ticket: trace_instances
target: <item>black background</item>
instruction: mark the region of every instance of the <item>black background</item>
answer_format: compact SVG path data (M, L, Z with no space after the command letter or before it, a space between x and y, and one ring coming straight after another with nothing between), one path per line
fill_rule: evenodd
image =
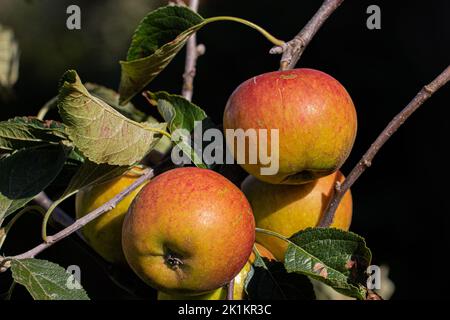
M416 112L390 140L377 156L372 167L361 177L352 189L354 198L354 217L351 230L365 237L373 252L375 264L387 264L396 287L393 299L424 298L449 298L446 262L449 245L448 226L450 226L448 192L448 138L450 95L450 86L446 86L437 93ZM349 171L392 117L402 109L424 85L434 79L450 62L450 1L384 1L346 0L320 30L303 55L298 66L320 69L338 79L350 93L357 108L359 125L358 134L353 151L343 169L344 174ZM29 20L29 28L42 35L42 39L30 38L26 27L17 32L19 43L36 52L23 52L19 80L15 87L16 99L7 103L0 101L0 121L18 115L35 115L43 103L56 94L58 79L66 69L75 68L83 80L100 83L114 88L118 87L121 72L118 64L102 63L102 42L86 42L85 38L96 37L98 31L94 22L80 31L70 31L65 28L66 8L68 4L78 4L87 16L93 6L101 6L109 1L54 1L46 19ZM252 76L277 69L280 57L268 55L271 45L255 32L240 25L224 22L210 25L198 33L198 40L206 45L206 54L199 59L194 99L216 122L220 122L226 100L237 85ZM205 0L200 12L203 16L227 15L238 16L254 21L281 39L291 39L309 19L320 5L321 1L289 1L249 0L243 1ZM64 265L79 264L83 271L83 284L93 299L128 297L110 281L73 239L67 239L46 252L41 256ZM4 250L8 254L18 253L38 242L40 219L29 216L18 223ZM170 66L149 87L154 90L180 91L184 57L181 53ZM366 7L375 3L381 7L381 30L369 30L366 26ZM70 38L70 46L82 46L86 53L73 59L66 46L65 38ZM43 73L39 67L41 59L48 59L47 66L54 59L57 63ZM47 55L38 54L49 44L58 49ZM0 22L12 20L2 14L0 2ZM41 6L40 1L28 1L27 6ZM145 107L142 98L135 98L136 105ZM124 59L126 50L112 60ZM70 200L66 205L68 212L71 207ZM131 27L132 31L139 19Z

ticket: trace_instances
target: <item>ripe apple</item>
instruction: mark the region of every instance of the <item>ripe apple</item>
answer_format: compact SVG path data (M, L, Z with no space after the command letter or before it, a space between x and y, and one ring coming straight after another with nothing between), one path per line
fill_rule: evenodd
M101 256L107 261L114 264L125 266L127 265L122 249L122 226L125 215L132 201L139 191L145 184L144 183L132 192L117 204L115 208L107 212L88 224L82 229L82 233L89 245ZM134 182L139 177L142 169L136 166L129 171L121 176L104 183L83 189L76 195L76 215L77 219L98 208L111 199Z
M226 178L211 170L189 167L170 170L156 177L141 190L133 202L124 222L122 234L122 242L125 256L130 266L143 281L158 290L171 294L184 294L193 295L205 293L223 286L236 276L245 264L251 252L255 237L255 223L250 205L242 192Z
M195 296L177 295L172 295L159 291L157 296L158 300L226 300L228 290L227 286L226 286L204 294ZM233 300L245 300L245 282L252 265L256 257L253 251L248 260L248 261L238 274L234 279ZM274 256L266 248L259 244L255 242L255 246L256 246L260 255L270 260L275 260Z
M337 172L312 182L300 185L277 185L265 183L249 175L242 183L242 189L251 204L255 217L257 227L270 230L278 233L286 237L290 237L295 233L308 227L316 227L331 197L336 182L345 180L343 176L339 171ZM348 230L350 226L352 215L352 197L349 190L344 196L337 210L331 227ZM268 235L257 233L256 237L257 241L267 248L280 261L284 261L284 254L287 248L286 242L275 237Z
M271 135L271 129L279 129L279 145L278 152L279 168L278 173L270 175L262 175L260 169L268 166L261 163L261 159L258 154L257 163L250 164L249 157L252 153L247 143L245 148L246 158L246 163L241 165L250 174L265 182L277 184L301 184L331 174L341 166L349 155L355 139L357 128L357 116L351 97L340 83L328 74L312 69L296 69L292 70L271 72L254 77L244 82L233 92L228 101L224 112L223 123L224 129L241 129L245 131L249 129L267 129L267 135L268 153L275 142ZM236 150L237 143L232 144L234 140L227 138L227 144L230 150ZM258 144L263 140L257 138Z

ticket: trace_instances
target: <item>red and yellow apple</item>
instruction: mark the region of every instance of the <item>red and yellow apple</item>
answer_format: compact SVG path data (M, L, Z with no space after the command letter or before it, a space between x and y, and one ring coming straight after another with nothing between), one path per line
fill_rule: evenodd
M316 227L332 195L334 188L336 182L341 182L345 179L339 171L337 172L312 182L300 185L279 185L269 184L261 181L252 176L248 176L242 183L242 189L249 201L252 207L255 216L256 226L260 228L270 230L278 233L286 237L290 237L295 233L309 227ZM344 196L338 207L331 227L348 230L350 226L352 217L352 197L349 190ZM287 248L287 243L275 237L257 232L256 240L269 250L279 261L283 261L285 252Z
M250 205L242 192L226 178L211 170L190 167L170 170L154 178L138 194L132 204L123 224L122 241L125 256L130 266L143 281L158 290L170 294L197 295L220 288L234 278L244 266L250 255L255 239L254 218Z
M223 125L225 130L231 129L235 130L262 129L267 129L268 153L275 142L272 138L270 133L271 129L278 129L279 139L278 157L279 163L279 171L275 174L267 175L261 174L261 167L267 167L258 155L256 163L250 163L248 143L245 149L246 164L240 164L250 174L265 182L276 184L299 184L311 181L334 172L344 163L350 152L355 139L357 128L357 116L351 97L345 89L336 79L325 73L311 69L295 69L293 70L271 72L254 77L244 82L233 92L228 101L224 112ZM227 137L227 144L230 150L236 152L236 141ZM257 140L261 139L259 135Z
M144 185L144 183L132 192L116 205L116 207L102 215L82 228L82 233L89 245L101 256L108 262L123 266L127 264L122 249L122 224L126 213L132 201L139 191ZM139 178L142 168L135 166L129 171L121 176L104 183L83 189L76 195L76 217L78 219L101 206L113 198Z

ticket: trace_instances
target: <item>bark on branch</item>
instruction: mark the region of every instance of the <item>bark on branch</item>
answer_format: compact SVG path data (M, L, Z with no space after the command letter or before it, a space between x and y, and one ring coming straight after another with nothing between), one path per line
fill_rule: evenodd
M339 185L336 185L334 194L327 207L318 226L321 227L327 227L332 224L336 210L341 200L345 194L367 168L370 167L375 156L381 148L386 142L411 115L429 98L438 90L448 82L450 81L450 64L445 70L430 83L422 88L418 93L400 113L394 117L363 156L347 177L344 182Z
M182 93L183 97L190 101L192 100L194 84L193 84L196 72L196 65L198 57L204 54L205 50L205 46L202 44L197 45L195 32L189 39L186 46L186 53L185 68L183 76L183 84ZM189 4L190 9L197 13L200 0L191 0Z
M311 19L305 26L293 39L281 46L273 47L270 51L271 54L282 54L280 65L280 70L287 70L295 68L297 63L305 49L319 29L328 18L339 6L344 0L325 0L319 9Z

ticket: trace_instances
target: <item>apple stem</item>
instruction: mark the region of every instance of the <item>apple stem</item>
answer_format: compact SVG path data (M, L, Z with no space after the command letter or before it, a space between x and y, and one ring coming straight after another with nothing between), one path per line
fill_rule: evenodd
M430 83L424 86L402 111L394 117L373 143L347 177L342 184L336 185L334 193L326 209L318 226L321 227L329 227L333 221L335 213L341 200L345 194L367 168L370 167L375 156L386 142L411 115L427 100L437 91L448 82L450 81L450 65Z
M68 226L74 222L73 218L71 217L64 211L59 207L56 207L52 216L53 220L54 220L59 224L64 227ZM53 202L48 196L45 192L41 192L32 200L36 203L41 207L47 211L53 204ZM79 235L81 236L81 232Z
M309 21L304 27L293 39L281 46L275 46L270 51L271 54L282 54L280 65L280 70L287 70L295 68L295 66L303 53L305 49L319 29L328 18L340 5L345 0L325 0L314 16Z

